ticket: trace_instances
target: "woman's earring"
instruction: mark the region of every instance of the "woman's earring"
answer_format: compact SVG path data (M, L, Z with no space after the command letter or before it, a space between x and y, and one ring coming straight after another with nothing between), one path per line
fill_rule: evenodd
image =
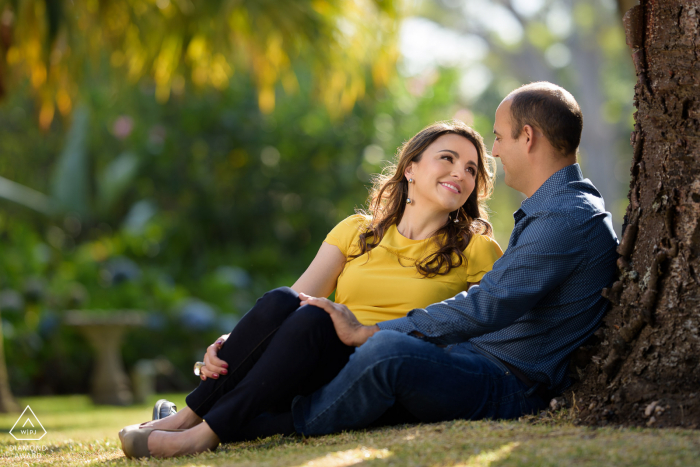
M411 177L408 181L408 183L413 183L414 181Z
M406 204L412 204L412 201L410 197L407 197L406 202ZM411 178L409 178L408 183L410 184L414 183L414 180Z

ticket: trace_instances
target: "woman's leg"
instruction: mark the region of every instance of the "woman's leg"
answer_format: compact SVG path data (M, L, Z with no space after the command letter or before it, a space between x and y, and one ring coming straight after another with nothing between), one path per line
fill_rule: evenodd
M163 457L197 453L213 448L220 442L228 442L249 438L245 432L255 428L253 419L264 411L266 407L274 405L283 399L287 401L297 394L306 394L328 383L342 369L355 349L344 345L338 338L330 318L322 309L306 306L295 311L283 324L271 340L265 351L243 379L229 392L223 395L205 416L205 422L180 433L154 431L148 439L148 446L151 453ZM288 413L281 416L283 422L276 425L281 433L292 433L291 420ZM269 427L262 424L262 435L274 434L268 432Z
M233 389L220 397L203 418L223 443L239 439L243 436L242 431L252 420L270 407L278 405L280 401L287 401L288 405L295 395L310 393L331 381L347 362L354 349L343 344L338 338L329 315L321 309L311 306L305 306L295 311L282 325L271 340L265 351L246 375Z
M270 291L263 295L234 328L218 353L219 358L227 362L229 366L229 376L216 379L208 379L200 383L198 387L187 396L186 401L187 406L172 416L159 420L146 423L145 426L167 429L190 428L202 422L202 416L206 414L219 397L232 389L244 377L260 356L269 343L273 335L289 315L299 307L299 298L297 293L290 288L284 287Z
M300 301L297 292L287 287L283 287L268 292L260 298L249 312L238 323L222 346L218 353L218 357L228 363L228 375L220 375L218 379L209 378L201 382L198 387L189 394L186 399L187 406L201 418L206 414L221 396L232 390L248 373L266 349L275 333L290 315L298 309Z

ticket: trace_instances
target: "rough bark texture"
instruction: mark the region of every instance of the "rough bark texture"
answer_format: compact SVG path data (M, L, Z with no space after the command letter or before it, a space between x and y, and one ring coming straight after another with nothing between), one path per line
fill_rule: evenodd
M612 424L700 427L700 0L643 0L627 12L624 19L626 32L638 78L635 89L636 123L631 138L634 151L628 209L621 239L618 282L602 293L614 304L590 345L579 350L572 360L572 370L581 379L567 395L571 401L575 398L582 424Z

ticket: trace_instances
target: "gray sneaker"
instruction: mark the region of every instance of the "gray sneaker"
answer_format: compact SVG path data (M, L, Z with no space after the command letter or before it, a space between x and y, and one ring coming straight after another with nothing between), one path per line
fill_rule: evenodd
M153 410L153 420L159 420L174 414L177 413L177 409L174 403L164 399L159 399L156 403Z

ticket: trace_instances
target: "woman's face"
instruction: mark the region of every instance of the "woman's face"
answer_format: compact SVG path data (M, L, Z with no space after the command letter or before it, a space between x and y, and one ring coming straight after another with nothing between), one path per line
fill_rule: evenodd
M407 179L413 178L414 182L409 188L409 195L416 207L429 208L448 213L454 211L463 205L475 188L478 165L478 154L475 146L463 136L455 134L447 134L441 136L426 148L419 162L412 162L407 169L405 175Z

